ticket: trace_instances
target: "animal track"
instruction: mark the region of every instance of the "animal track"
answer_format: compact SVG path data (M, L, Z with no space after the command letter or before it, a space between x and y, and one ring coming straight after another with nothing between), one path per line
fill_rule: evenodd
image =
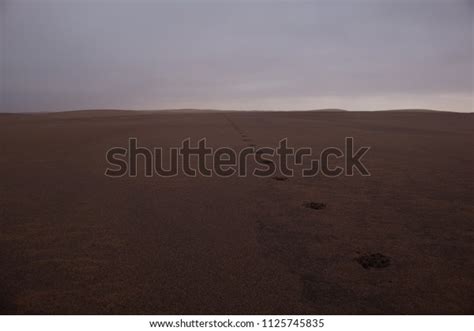
M376 254L371 254L363 255L356 259L356 260L362 267L366 269L373 268L384 268L389 266L391 262L390 257L384 255L380 253L374 253Z
M285 181L289 179L286 177L276 176L271 178L277 181Z
M314 209L316 210L320 210L326 208L326 204L325 203L313 202L306 202L302 205L306 208Z

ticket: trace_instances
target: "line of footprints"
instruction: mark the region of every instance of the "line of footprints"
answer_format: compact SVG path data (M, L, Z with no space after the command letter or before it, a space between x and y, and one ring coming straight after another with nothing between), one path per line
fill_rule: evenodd
M234 124L235 129L239 133L241 137L243 142L247 143L247 146L255 148L259 147L256 144L252 143L252 139L247 136L239 127ZM303 207L316 210L320 210L326 208L326 204L325 203L315 202L304 202L302 205ZM286 181L290 178L282 176L281 176L275 176L271 179L278 181ZM264 160L264 163L272 163L272 161L268 160ZM257 150L256 154L259 154L260 150Z
M384 255L380 253L361 255L355 260L365 269L376 268L384 268L389 266L391 261L389 257ZM253 143L252 139L247 136L234 122L229 119L229 121L234 128L240 135L243 142L247 144L248 147L253 147L255 150L258 146ZM326 208L326 203L307 201L302 204L302 207L311 209L316 210L321 210ZM289 177L279 176L275 176L271 179L278 181L287 181ZM273 163L269 160L265 160L264 163ZM261 150L257 150L256 154L261 154ZM356 252L359 254L361 252Z

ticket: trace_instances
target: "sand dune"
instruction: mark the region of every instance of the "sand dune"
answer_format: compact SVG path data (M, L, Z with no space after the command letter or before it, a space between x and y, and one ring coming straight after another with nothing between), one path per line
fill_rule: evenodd
M357 314L446 314L473 313L472 296L474 292L474 240L473 223L474 115L442 112L182 112L136 112L102 110L61 113L0 115L1 173L0 200L0 313L63 314L254 314ZM105 151L113 146L126 146L128 137L136 137L146 146L178 146L182 139L206 137L213 147L228 146L239 149L249 145L272 146L286 136L294 146L310 146L315 150L342 145L346 136L353 136L357 144L372 146L365 161L373 176L295 178L217 177L135 177L109 178L103 175L106 167Z

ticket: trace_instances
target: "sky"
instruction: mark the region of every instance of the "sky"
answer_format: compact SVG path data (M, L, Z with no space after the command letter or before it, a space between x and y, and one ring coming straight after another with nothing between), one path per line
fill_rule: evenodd
M474 0L369 0L293 1L231 0L210 1L188 0L161 1L65 0L0 0L0 83L2 112L30 112L84 109L166 109L187 108L257 110L295 110L333 108L360 110L423 108L465 112L473 112L474 50L473 42Z

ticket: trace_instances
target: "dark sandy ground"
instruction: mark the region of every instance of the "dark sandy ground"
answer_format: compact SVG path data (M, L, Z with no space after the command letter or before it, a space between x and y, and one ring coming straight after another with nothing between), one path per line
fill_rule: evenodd
M436 112L315 112L151 113L116 111L88 111L65 113L28 115L0 115L0 314L235 314L447 314L474 313L474 133L474 115ZM152 146L176 146L186 137L197 139L207 136L209 145L241 148L250 144L273 146L284 136L295 146L310 146L317 150L330 146L343 146L345 136L354 136L357 146L366 145L373 147L364 160L373 176L296 178L277 180L269 178L161 177L106 178L105 150L113 146L125 146L130 136L138 137L140 144ZM323 208L305 208L304 202L324 204Z

